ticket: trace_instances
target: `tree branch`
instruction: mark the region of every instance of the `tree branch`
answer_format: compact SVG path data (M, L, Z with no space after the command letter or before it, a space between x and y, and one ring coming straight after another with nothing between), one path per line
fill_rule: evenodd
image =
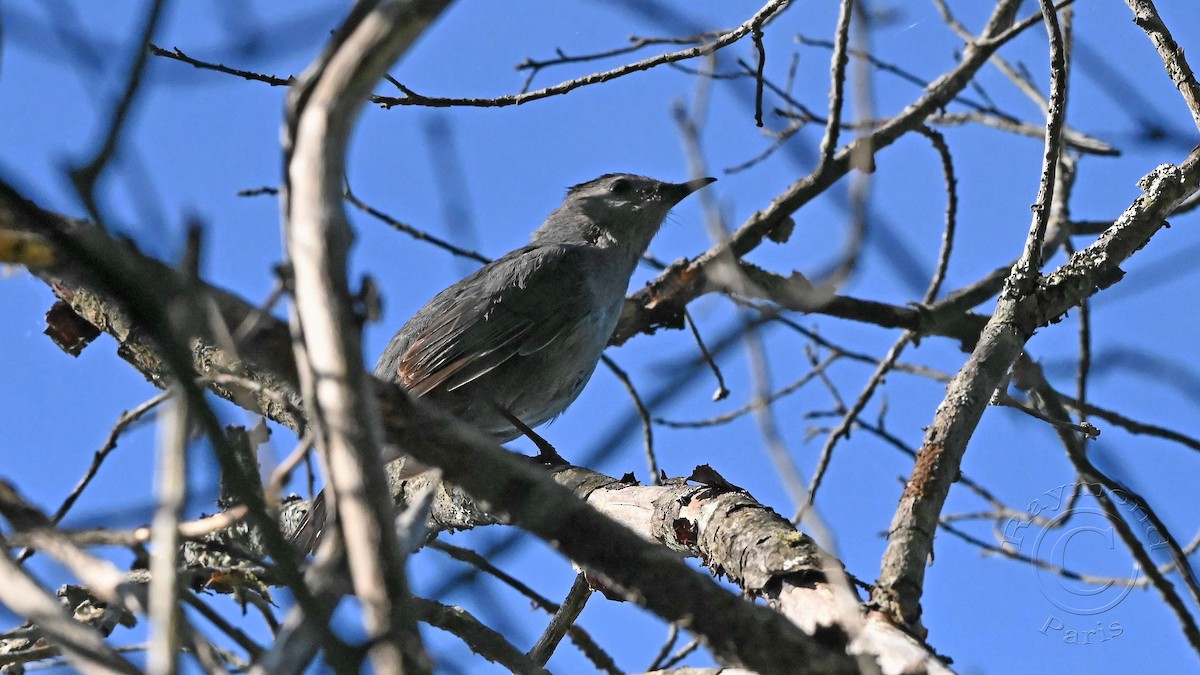
M373 85L448 4L450 0L364 0L358 3L316 63L312 65L288 95L284 145L286 170L285 187L281 196L287 254L290 260L295 301L290 317L301 388L313 439L327 466L329 503L344 537L353 587L364 608L364 623L374 643L371 652L374 668L380 673L431 672L432 665L421 643L407 587L403 558L392 524L381 457L379 423L361 354L361 319L355 315L347 277L348 252L353 237L343 209L342 192L346 146L355 120Z

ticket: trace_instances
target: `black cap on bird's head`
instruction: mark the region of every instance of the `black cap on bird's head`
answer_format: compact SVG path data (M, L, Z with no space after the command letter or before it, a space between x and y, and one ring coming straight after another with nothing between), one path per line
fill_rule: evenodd
M669 183L634 174L610 173L569 188L563 203L533 235L533 243L585 243L605 247L621 247L640 257L672 208L690 194L717 179L708 177L681 183Z
M672 200L676 204L692 192L717 180L711 177L702 178L684 183L667 183L640 175L617 173L608 173L594 179L570 187L567 192L567 199L578 196L606 194L616 196L639 197L646 200L655 199Z

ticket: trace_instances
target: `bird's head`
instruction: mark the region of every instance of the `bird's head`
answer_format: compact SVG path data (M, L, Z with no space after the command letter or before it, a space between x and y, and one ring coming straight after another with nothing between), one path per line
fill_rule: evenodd
M613 173L570 187L562 205L556 209L533 235L532 240L534 244L568 243L584 243L606 248L616 248L631 253L635 259L642 255L672 208L691 193L713 182L716 178L703 178L683 183L669 183L638 175Z

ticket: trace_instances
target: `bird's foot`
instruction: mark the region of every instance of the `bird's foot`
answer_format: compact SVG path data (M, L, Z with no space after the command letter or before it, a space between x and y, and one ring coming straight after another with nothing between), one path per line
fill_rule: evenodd
M531 438L540 452L532 459L550 468L565 466L569 464L565 459L561 457L553 446L535 434Z
M561 457L553 446L522 421L515 415L499 404L493 404L498 411L517 429L534 443L539 452L532 459L548 467L556 467L570 465L567 461Z

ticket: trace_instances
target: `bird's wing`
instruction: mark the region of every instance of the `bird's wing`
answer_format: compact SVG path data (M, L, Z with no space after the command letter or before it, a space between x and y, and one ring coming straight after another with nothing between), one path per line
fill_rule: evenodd
M581 257L587 254L576 246L532 246L514 251L440 293L408 322L393 340L399 354L392 371L379 374L397 379L418 397L437 389L451 391L472 382L517 355L528 355L544 349L567 330L586 319L588 293L581 270Z

